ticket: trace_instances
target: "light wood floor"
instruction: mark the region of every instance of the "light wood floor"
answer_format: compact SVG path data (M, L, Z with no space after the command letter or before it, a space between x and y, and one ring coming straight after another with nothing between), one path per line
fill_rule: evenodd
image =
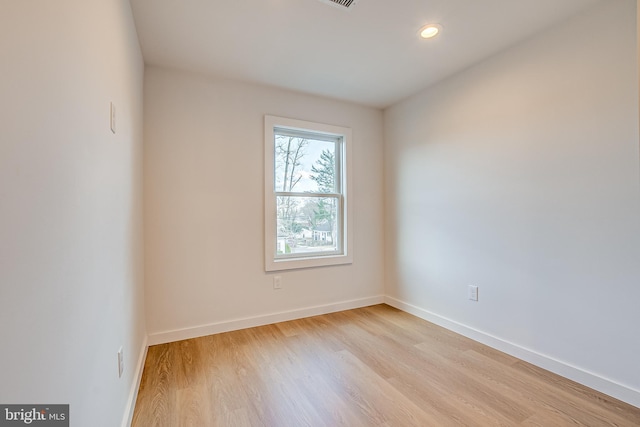
M388 306L380 305L150 347L133 418L133 427L172 426L266 426L270 427L291 426L512 426L640 426L640 409L626 404Z

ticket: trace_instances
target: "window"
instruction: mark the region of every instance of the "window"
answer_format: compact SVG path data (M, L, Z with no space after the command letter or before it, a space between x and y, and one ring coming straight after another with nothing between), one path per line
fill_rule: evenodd
M265 270L270 271L352 263L350 214L348 170L351 130L347 128L265 115Z

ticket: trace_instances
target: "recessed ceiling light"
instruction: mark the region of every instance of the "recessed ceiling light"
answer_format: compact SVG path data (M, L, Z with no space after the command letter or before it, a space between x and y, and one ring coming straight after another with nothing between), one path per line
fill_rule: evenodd
M420 29L419 32L420 36L425 39L429 39L434 37L440 33L442 29L442 27L438 24L428 24Z

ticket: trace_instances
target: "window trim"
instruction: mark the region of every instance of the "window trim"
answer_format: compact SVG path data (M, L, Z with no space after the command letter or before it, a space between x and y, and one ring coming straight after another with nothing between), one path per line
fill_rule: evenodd
M264 207L265 229L264 241L265 255L265 271L275 271L326 266L348 264L353 263L353 240L351 186L350 176L352 169L351 164L352 132L349 128L275 116L265 115L264 119L265 133L264 155L265 177ZM275 133L275 128L282 128L294 131L326 134L342 138L342 144L340 168L338 172L341 182L341 201L343 209L342 221L339 227L342 231L342 253L332 253L327 255L276 257L276 220L277 214L274 165ZM310 195L306 193L300 194L306 196Z

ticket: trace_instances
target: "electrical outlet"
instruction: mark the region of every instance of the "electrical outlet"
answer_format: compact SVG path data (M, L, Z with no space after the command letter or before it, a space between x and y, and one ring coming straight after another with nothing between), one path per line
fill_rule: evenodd
M118 368L119 378L122 377L123 372L124 368L123 352L123 348L122 345L118 351Z
M274 276L273 281L273 289L277 290L282 289L282 281L281 276Z
M470 285L468 288L468 296L469 300L476 301L478 301L478 286L476 286Z

